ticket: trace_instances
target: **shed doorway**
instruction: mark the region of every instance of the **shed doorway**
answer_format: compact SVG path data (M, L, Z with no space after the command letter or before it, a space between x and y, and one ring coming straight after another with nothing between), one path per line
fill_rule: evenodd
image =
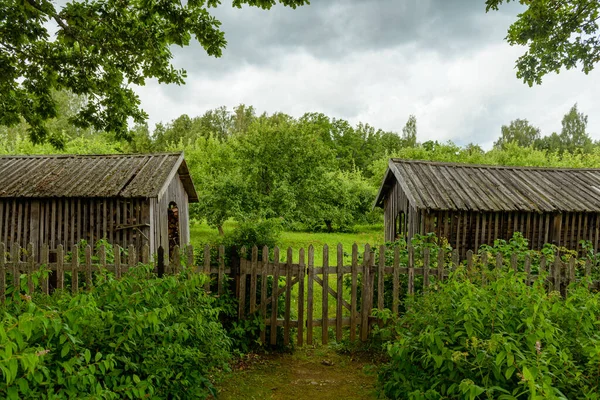
M169 259L172 259L175 246L180 246L180 223L178 205L174 202L170 202L168 208L168 232L169 254Z

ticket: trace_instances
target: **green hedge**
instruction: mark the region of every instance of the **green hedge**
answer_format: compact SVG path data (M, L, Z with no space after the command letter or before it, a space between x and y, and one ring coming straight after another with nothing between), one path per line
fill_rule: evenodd
M541 280L532 286L525 285L523 274L506 270L490 272L490 281L486 286L467 280L463 269L459 269L448 281L409 302L407 312L390 328L392 340L386 345L390 361L380 372L379 379L386 396L395 399L583 399L598 399L600 388L600 295L587 289L586 282L574 284L569 288L569 296L565 300L556 292L547 293Z
M152 275L148 267L140 266L118 281L106 274L92 290L72 295L66 292L56 293L50 296L13 293L1 308L0 339L0 398L18 399L35 398L92 398L96 399L153 398L185 399L205 398L215 392L210 375L218 369L226 367L230 356L230 341L219 321L219 309L215 307L213 298L203 291L205 276L185 272L177 276L170 276L159 279Z

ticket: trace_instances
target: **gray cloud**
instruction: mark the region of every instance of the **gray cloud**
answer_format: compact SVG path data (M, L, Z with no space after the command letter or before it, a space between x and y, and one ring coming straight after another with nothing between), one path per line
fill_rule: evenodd
M500 126L516 118L527 118L546 134L560 129L560 120L574 102L578 102L581 110L590 114L590 132L600 134L600 121L593 121L594 112L600 105L595 94L600 90L600 70L587 76L575 70L547 77L542 86L529 88L515 77L514 62L524 49L509 47L502 38L521 7L513 1L499 11L486 14L483 0L416 0L404 1L314 0L311 6L295 10L279 7L266 11L246 7L240 10L224 6L215 10L229 43L221 59L211 58L197 45L175 50L175 65L188 70L189 77L185 86L163 86L153 83L139 90L143 106L149 112L151 123L173 119L184 113L194 116L221 105L232 107L240 103L254 105L259 112L285 112L295 116L314 111L399 132L410 114L417 115L420 140L452 140L459 144L475 142L488 147L499 137Z

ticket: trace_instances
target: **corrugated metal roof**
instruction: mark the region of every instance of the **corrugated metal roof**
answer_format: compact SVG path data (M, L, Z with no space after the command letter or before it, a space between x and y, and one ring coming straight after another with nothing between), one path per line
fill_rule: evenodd
M181 152L156 154L83 155L0 156L0 197L30 197L34 198L49 197L107 197L142 198L156 197L172 175L178 172L191 202L197 201L197 195Z
M532 167L518 167L464 164L391 159L385 178L375 203L380 206L393 175L413 204L418 209L481 211L575 212L600 212L600 169L563 169Z

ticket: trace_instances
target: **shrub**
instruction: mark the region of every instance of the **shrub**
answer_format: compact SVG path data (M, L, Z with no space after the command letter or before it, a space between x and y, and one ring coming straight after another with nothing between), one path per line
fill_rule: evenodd
M57 292L51 296L13 294L2 308L2 320L0 324L0 397L12 399L29 398L165 398L176 399L205 398L215 393L210 377L215 370L226 367L230 356L230 341L218 320L219 309L214 306L214 300L202 290L206 277L188 272L159 279L151 274L150 267L139 266L118 281L108 274L90 291L72 295L67 292Z
M556 292L547 293L542 279L527 287L522 273L505 270L490 272L490 283L484 286L466 279L465 271L461 268L437 288L413 299L409 304L407 311L392 327L394 339L386 347L390 360L381 370L379 379L386 396L399 399L486 398L511 399L519 398L542 399L598 399L600 386L600 324L598 317L600 310L600 296L587 289L587 281L573 284L569 287L569 295L565 300Z

